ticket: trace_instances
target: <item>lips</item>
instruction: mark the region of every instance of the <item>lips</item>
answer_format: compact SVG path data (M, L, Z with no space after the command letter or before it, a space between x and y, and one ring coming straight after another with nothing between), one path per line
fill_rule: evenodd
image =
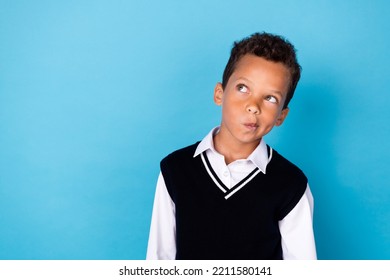
M260 126L256 123L244 123L243 125L247 128L251 130L254 130L258 128Z

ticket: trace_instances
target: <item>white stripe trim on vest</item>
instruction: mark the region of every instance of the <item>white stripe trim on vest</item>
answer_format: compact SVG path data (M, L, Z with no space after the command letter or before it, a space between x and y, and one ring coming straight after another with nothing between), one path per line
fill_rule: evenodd
M225 193L226 193L226 189L219 184L219 183L213 175L209 168L207 164L203 153L201 153L201 157L204 165L209 175L212 179L214 182L218 187L220 189Z
M236 189L233 185L233 188L229 192L227 187L223 185L219 182L219 178L216 178L217 175L212 172L214 171L212 171L207 163L206 157L204 153L201 153L201 158L205 168L207 172L215 184L222 192L226 194L225 199L229 198L251 181L254 177L258 175L261 171L260 169L256 167L251 173L253 172L253 174L249 177L245 179L245 177L243 180L236 184ZM269 160L271 160L272 156L272 150L271 148Z
M239 190L242 188L248 183L256 176L257 176L257 174L261 172L259 169L255 172L255 173L244 182L238 187L234 189L230 193L225 196L225 199L228 199L229 198Z

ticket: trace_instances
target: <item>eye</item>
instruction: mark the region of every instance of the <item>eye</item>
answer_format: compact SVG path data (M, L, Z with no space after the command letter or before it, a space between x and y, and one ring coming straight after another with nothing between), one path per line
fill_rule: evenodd
M272 103L278 104L276 103L278 103L278 99L274 96L270 95L266 97L266 100Z
M249 91L248 87L243 84L239 84L238 86L237 84L237 90L243 93L248 93Z

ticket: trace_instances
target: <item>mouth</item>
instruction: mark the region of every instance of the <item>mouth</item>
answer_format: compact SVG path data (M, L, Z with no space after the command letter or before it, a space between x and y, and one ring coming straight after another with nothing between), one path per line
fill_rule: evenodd
M242 124L249 130L252 131L256 130L259 126L257 123L246 123Z

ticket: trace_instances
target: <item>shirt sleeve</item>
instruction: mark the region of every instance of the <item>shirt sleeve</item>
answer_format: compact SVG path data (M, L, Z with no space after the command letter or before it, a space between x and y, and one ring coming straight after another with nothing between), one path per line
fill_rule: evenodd
M294 208L284 219L279 222L279 226L282 238L283 259L288 260L315 260L317 259L313 227L313 197L308 184L308 186L304 194L298 203Z
M176 232L175 209L175 205L170 196L167 190L164 179L161 172L160 172L157 183L152 215L148 245L146 259L149 260L174 260L176 255Z

